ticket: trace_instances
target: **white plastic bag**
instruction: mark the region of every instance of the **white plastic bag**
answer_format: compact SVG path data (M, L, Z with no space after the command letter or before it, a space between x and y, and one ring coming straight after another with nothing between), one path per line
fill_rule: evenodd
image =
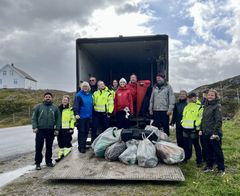
M137 157L138 141L133 139L131 140L130 140L126 142L127 148L119 157L119 160L124 163L128 165L133 165L135 164L137 160Z
M180 147L173 143L168 142L164 141L160 141L155 144L157 155L164 163L169 164L174 164L182 162L184 160L185 156L184 150Z
M105 156L104 154L106 160L109 161L113 161L117 160L120 155L125 151L127 147L125 143L126 142L120 141L122 142L117 142L108 147L107 148L105 152Z
M139 141L138 149L137 151L137 155L138 165L142 167L156 167L158 163L158 159L156 155L156 151L155 147L152 143L148 138L147 139L144 133L143 135L143 140Z
M94 141L91 146L93 149L96 156L100 157L104 157L104 154L107 147L116 142L120 140L121 131L122 131L121 129L119 130L118 131L116 127L111 127L107 129L97 137Z
M160 140L166 141L170 141L170 139L168 135L162 131L160 130L156 127L151 125L147 125L145 128L145 130L150 131L152 131L157 135L158 139L157 141L162 141Z

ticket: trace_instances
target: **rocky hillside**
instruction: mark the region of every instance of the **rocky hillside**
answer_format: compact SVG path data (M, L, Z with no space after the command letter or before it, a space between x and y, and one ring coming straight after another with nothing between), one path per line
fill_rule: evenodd
M221 103L223 107L223 111L225 116L233 117L237 111L239 107L240 104L238 104L238 98L240 98L240 75L234 77L226 79L225 80L214 83L201 86L193 90L193 92L199 93L198 94L200 98L202 96L202 92L206 89L210 89L211 88L216 89L219 93L221 97Z

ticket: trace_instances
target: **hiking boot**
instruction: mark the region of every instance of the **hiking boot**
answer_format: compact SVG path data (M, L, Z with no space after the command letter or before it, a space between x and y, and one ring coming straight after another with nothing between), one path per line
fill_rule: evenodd
M61 156L61 157L54 160L57 162L61 161L64 157L65 156Z
M225 175L225 171L223 170L218 170L218 175L223 176Z
M36 164L36 170L41 170L41 168L40 164Z
M203 170L204 173L213 172L215 170L211 167L206 166Z
M80 148L79 151L81 153L86 153L86 149L84 148Z
M47 163L47 165L46 163L47 167L54 167L54 164L52 163Z

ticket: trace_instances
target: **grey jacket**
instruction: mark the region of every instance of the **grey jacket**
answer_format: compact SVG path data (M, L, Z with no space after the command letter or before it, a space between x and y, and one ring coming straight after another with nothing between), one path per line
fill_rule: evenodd
M174 94L171 86L167 84L164 84L160 89L155 85L153 88L150 100L149 109L150 114L154 111L165 111L172 112L174 108L175 100L175 96Z

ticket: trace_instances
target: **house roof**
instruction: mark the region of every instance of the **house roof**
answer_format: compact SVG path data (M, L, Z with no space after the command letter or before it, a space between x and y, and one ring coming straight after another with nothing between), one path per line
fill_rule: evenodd
M9 66L14 70L25 78L26 78L35 82L37 82L37 80L36 80L28 74L22 70L16 67L12 64L13 65L6 64L8 65L6 65L1 69L0 70L4 69L5 67Z

